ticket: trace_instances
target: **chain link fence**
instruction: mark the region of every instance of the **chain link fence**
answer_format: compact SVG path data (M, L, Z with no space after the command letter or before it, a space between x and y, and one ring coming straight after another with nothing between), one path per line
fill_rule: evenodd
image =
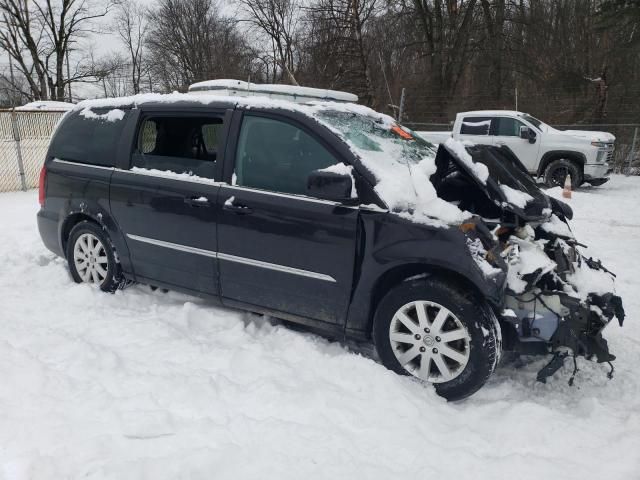
M553 127L562 130L574 130L605 131L613 134L616 138L614 155L612 165L614 172L629 175L640 175L640 124L569 124L565 125L553 125ZM453 122L447 123L406 122L403 124L416 131L429 131L440 132L453 131Z
M39 173L45 158L50 139L59 121L66 112L41 110L34 111L16 110L2 110L0 114L0 192L23 190L38 187Z

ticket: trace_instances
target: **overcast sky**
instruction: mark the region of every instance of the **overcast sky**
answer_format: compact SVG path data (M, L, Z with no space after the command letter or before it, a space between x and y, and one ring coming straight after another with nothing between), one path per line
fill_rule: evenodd
M81 57L86 56L92 49L95 59L117 52L126 53L125 48L116 33L113 33L114 9L108 15L96 22L98 27L100 27L103 33L90 34L87 38L80 41L81 51L72 52L70 62L73 68L74 63L81 59ZM102 87L95 84L76 84L72 86L72 92L74 100L78 97L89 98L103 95ZM222 5L223 12L229 15L233 15L236 10L232 0L223 0L218 2ZM0 68L4 69L8 69L9 62L8 57L5 53L0 51ZM136 0L141 4L152 7L158 3L158 0Z

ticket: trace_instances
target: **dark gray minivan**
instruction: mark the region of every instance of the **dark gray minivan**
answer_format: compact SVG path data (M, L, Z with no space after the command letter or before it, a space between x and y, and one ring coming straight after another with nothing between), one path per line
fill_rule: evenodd
M41 175L39 229L46 247L67 259L74 281L92 283L109 292L135 281L198 295L227 306L268 314L296 322L333 338L373 341L382 363L393 371L433 383L440 396L458 400L479 390L496 367L502 350L554 356L539 376L542 381L560 367L568 352L605 362L613 359L601 332L615 315L621 322L624 314L619 296L580 292L572 277L578 269L588 269L611 283L611 276L600 263L582 256L567 224L571 209L540 191L508 148L463 146L454 142L436 148L386 116L355 104L328 102L299 103L206 95L171 94L83 102L65 116L54 135Z

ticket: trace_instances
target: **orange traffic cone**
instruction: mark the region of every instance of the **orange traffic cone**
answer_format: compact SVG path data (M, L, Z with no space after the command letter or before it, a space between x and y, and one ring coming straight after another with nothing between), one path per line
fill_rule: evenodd
M572 192L571 185L572 183L570 174L566 174L568 175L565 178L565 180L562 195L563 197L569 199L572 197Z

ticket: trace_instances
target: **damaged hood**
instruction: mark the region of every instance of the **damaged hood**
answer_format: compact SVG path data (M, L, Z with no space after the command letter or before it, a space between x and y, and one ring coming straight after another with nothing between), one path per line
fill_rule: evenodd
M528 222L545 222L550 218L552 213L558 211L560 202L554 201L539 188L518 159L507 147L499 147L484 145L478 145L468 146L464 152L447 143L441 145L437 154L436 163L452 162L468 175L487 196L504 211L508 211ZM479 171L487 170L488 175L478 175Z

